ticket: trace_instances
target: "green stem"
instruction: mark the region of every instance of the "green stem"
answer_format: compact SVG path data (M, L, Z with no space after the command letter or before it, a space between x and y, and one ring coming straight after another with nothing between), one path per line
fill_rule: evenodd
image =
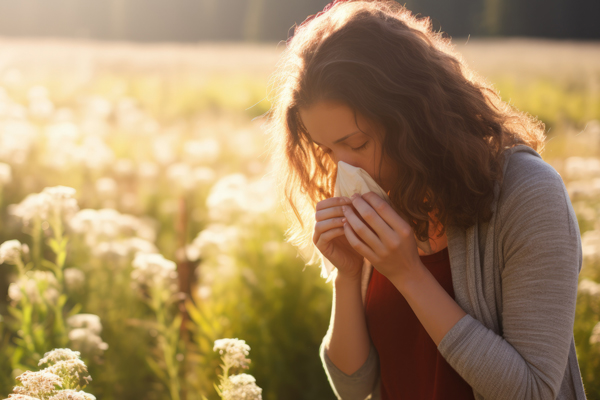
M41 266L41 251L42 239L41 241L42 231L41 227L42 223L40 217L36 216L34 219L34 223L32 232L33 244L33 257L34 263L39 269Z
M152 286L150 290L152 299L152 308L154 309L158 323L161 328L161 333L162 339L161 344L164 360L167 367L167 371L169 378L169 389L171 397L171 400L180 400L180 386L177 368L177 365L174 361L174 352L169 339L170 334L169 329L170 324L166 324L166 316L164 310L166 305L161 300L160 288Z

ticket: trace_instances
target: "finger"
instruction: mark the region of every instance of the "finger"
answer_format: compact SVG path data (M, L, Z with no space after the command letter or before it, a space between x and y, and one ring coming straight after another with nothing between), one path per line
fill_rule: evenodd
M331 207L344 205L349 203L346 197L340 196L336 197L333 197L320 201L316 204L316 211L317 211Z
M353 200L353 204L361 216L374 231L380 240L388 247L392 246L398 242L399 235L386 223L378 213L378 211L371 206L372 205L359 195ZM371 193L381 201L377 202L373 197L369 196L379 210L382 210L382 208L390 205L373 192L368 192Z
M342 227L337 227L339 228L331 229L321 235L319 241L320 239L321 244L323 244L330 241L339 236L343 236L344 234L344 228ZM321 246L316 246L319 247Z
M386 224L390 229L398 234L406 231L411 226L392 208L393 207L374 192L369 192L362 195L362 201L368 203L371 207ZM361 203L359 200L355 200L357 209L358 209L357 205ZM388 236L391 231L387 231ZM362 216L368 221L364 215Z
M344 216L339 218L335 218L317 222L315 226L313 238L313 243L318 243L319 237L327 231L331 229L343 226L343 222Z
M339 217L343 217L344 215L341 206L335 206L328 208L317 211L316 210L315 217L316 221L320 221L332 218Z
M366 258L370 261L372 260L374 261L378 259L376 254L369 247L369 246L360 240L353 231L348 222L346 222L343 226L344 231L346 238L353 249L357 251L361 255Z
M385 247L377 235L373 232L369 226L362 221L360 219L354 212L351 207L345 206L345 215L351 227L362 240L374 251L380 253L385 251Z

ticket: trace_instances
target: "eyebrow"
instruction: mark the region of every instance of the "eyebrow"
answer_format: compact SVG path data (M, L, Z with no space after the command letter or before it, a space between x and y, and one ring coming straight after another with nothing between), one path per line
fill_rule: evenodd
M349 137L357 133L359 133L362 131L356 131L354 132L349 134L333 142L335 144L336 144L343 141ZM321 145L321 144L313 140L313 142L317 144L317 145Z

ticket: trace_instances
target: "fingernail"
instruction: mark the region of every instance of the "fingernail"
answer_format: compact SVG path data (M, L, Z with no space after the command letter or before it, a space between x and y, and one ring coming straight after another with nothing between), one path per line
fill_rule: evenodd
M345 213L346 209L346 206L343 205L342 208L342 209Z

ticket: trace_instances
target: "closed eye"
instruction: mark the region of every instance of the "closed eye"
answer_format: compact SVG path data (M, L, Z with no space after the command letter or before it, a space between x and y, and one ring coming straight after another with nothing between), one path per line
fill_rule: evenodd
M367 146L369 142L367 141L362 145L356 148L350 148L354 151L359 151L363 150ZM331 150L330 149L326 149L326 150L320 147L322 152L326 154L331 152Z
M352 148L352 150L357 151L359 151L363 149L367 146L368 142L368 141L364 143L364 144L357 148Z

